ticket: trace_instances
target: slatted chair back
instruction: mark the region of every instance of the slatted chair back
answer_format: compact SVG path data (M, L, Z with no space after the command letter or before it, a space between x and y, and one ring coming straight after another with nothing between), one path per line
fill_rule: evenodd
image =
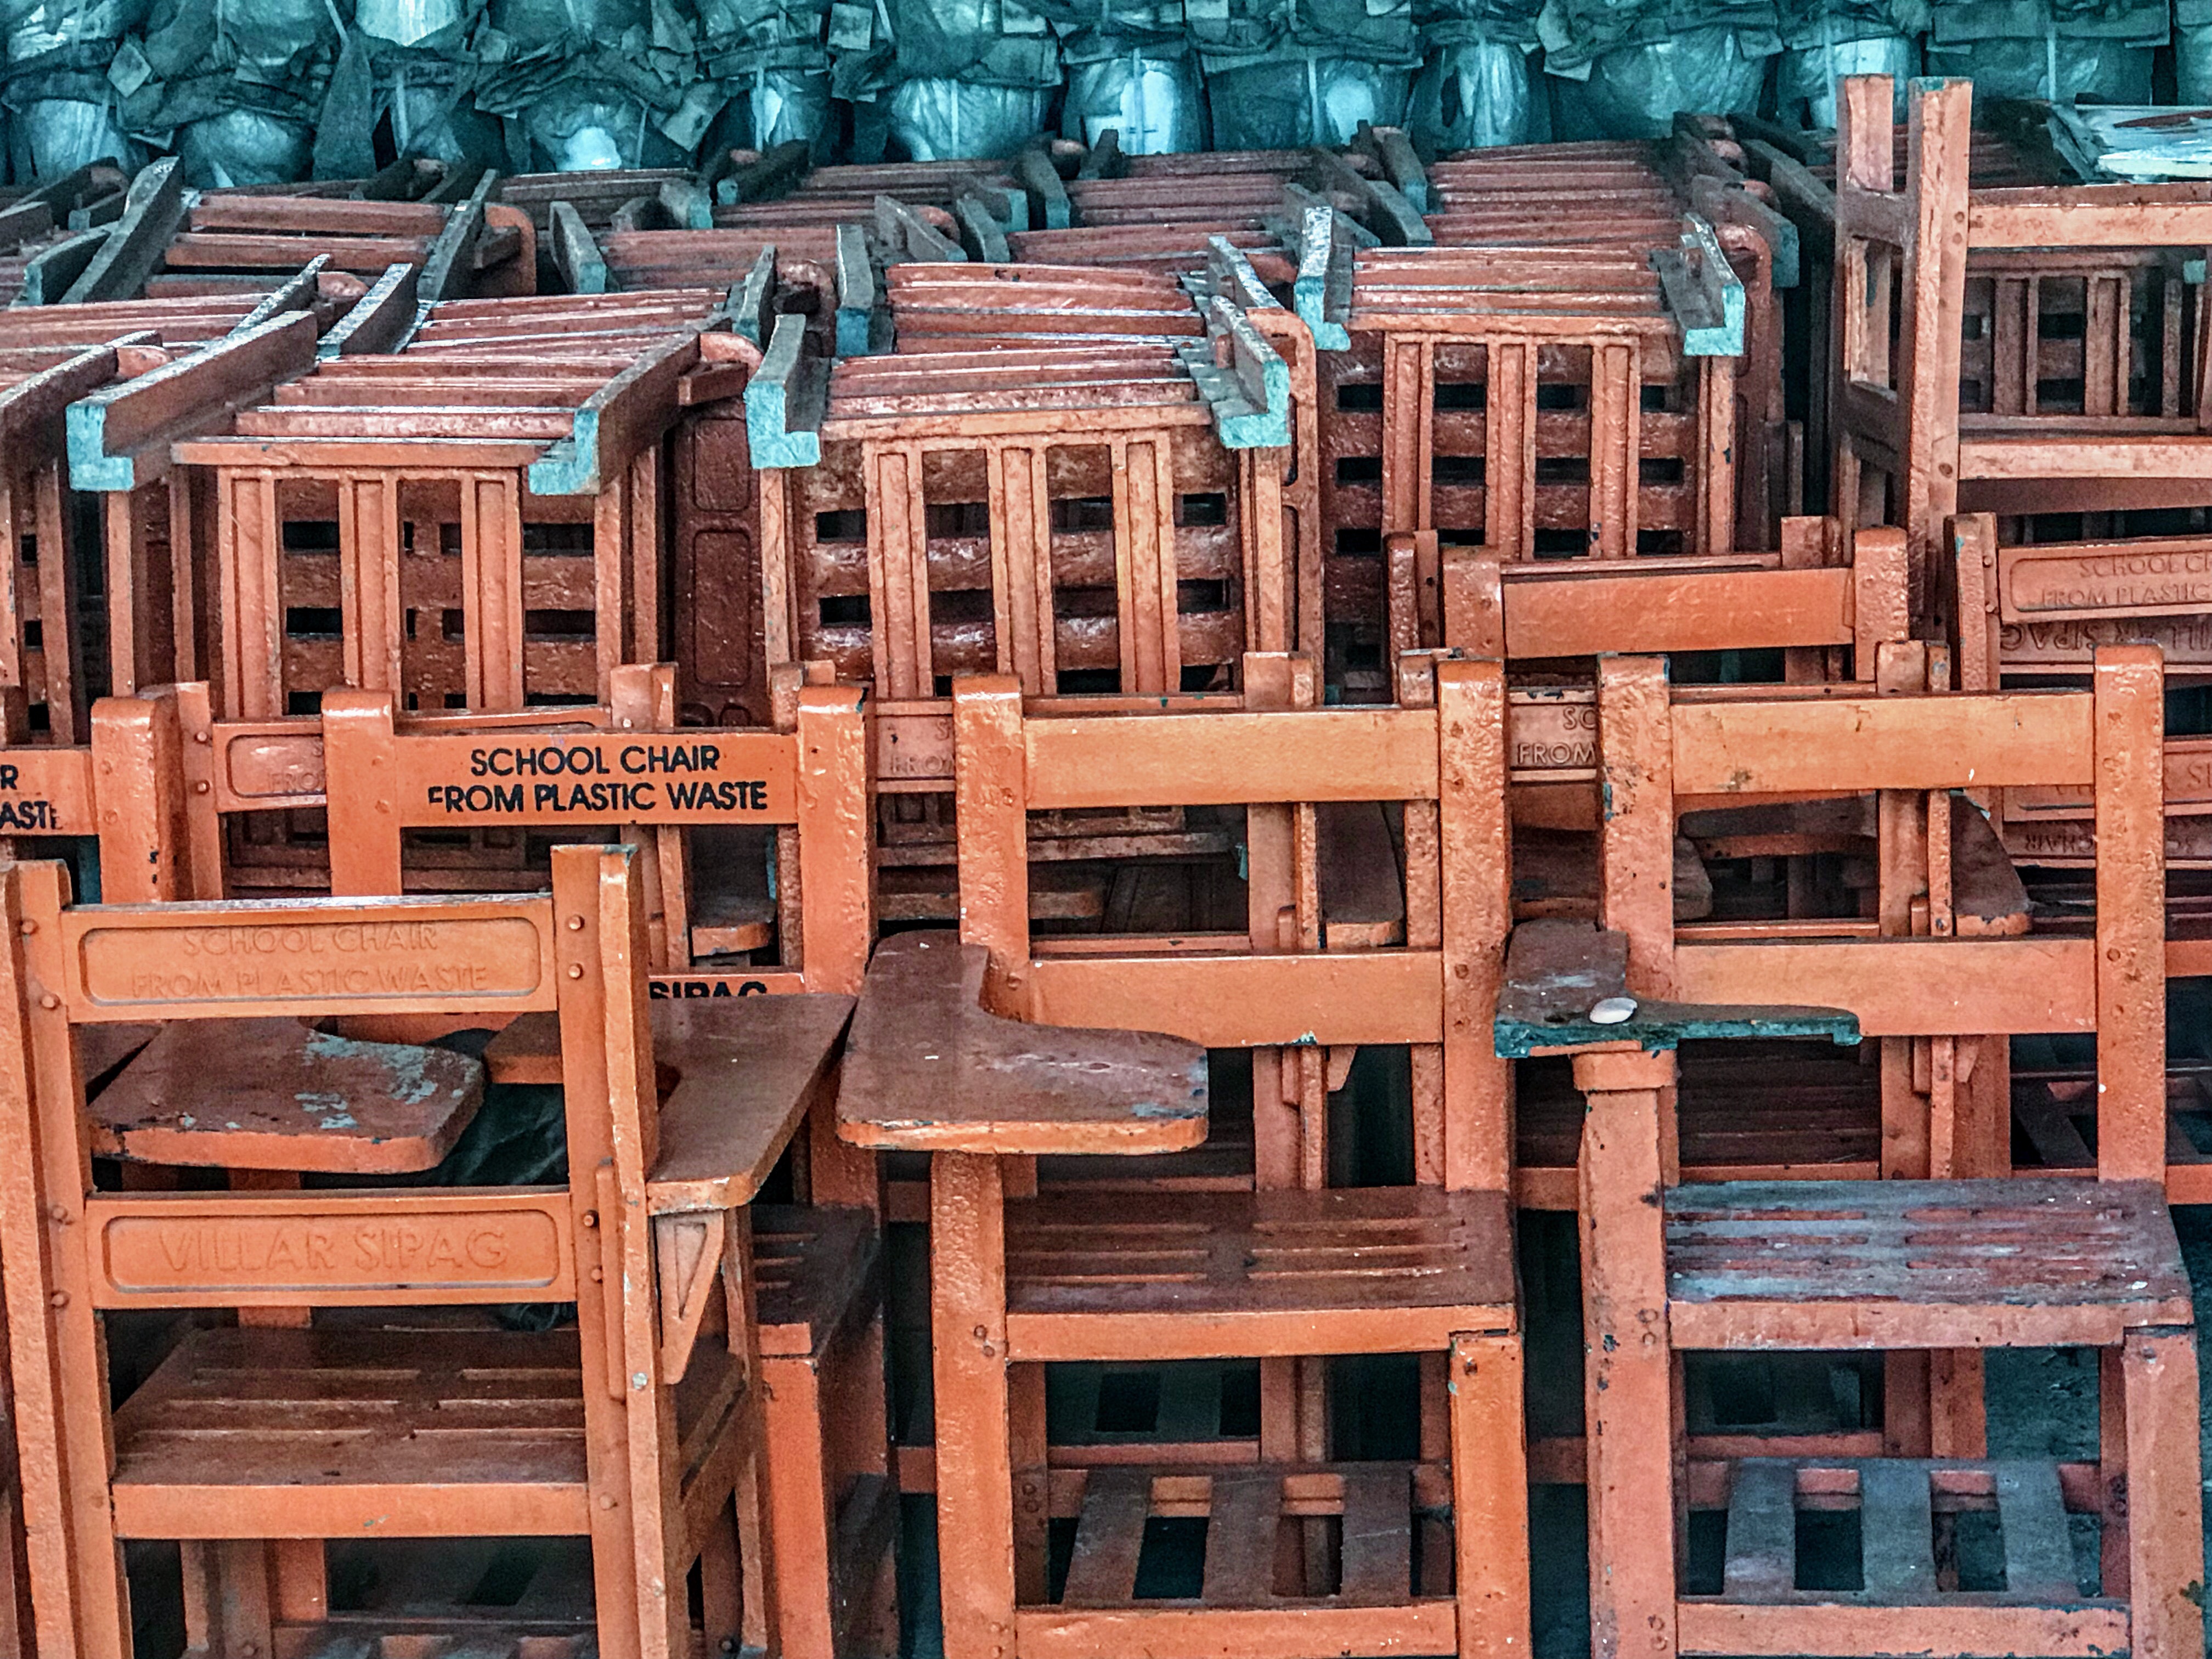
M868 869L867 731L854 690L793 685L787 731L683 728L675 720L675 670L665 665L618 668L611 703L505 717L401 714L391 691L331 690L316 715L243 723L210 718L203 686L183 688L161 739L173 784L103 818L117 844L178 845L176 895L210 898L311 884L356 897L493 885L540 886L549 846L619 832L641 850L653 971L680 976L708 957L735 956L756 966L780 938L780 968L814 988L855 986L872 929ZM313 865L276 866L252 824L258 817L310 813L323 817ZM137 732L167 710L119 704L106 718L116 750L157 742ZM88 811L74 795L53 814L73 823ZM802 909L801 890L821 895L819 904ZM160 813L179 829L155 833Z
M2212 584L2202 577L2212 545L2198 537L2102 538L2012 544L1999 532L2002 520L1989 514L1961 514L1950 522L1947 607L1956 619L1956 673L1963 689L1989 690L2086 673L2099 647L2122 640L2156 646L2177 678L2200 672L2212 646ZM1992 797L1992 814L2008 847L2021 861L2055 870L2087 869L2096 863L2092 804L2086 790L2007 790ZM2166 848L2170 867L2193 870L2212 865L2212 821L2204 817L2212 738L2170 736L2166 745Z
M1382 655L1448 639L1438 608L1437 542L1480 550L1505 563L1594 559L1771 551L1780 519L1801 509L1791 492L1777 289L1796 279L1794 228L1743 190L1741 176L1711 142L1683 132L1660 143L1510 148L1435 163L1421 179L1428 248L1379 246L1360 224L1305 210L1297 288L1298 307L1322 341L1322 512L1329 527L1328 585L1339 631ZM1489 362L1509 357L1518 366L1513 396L1491 397ZM1374 675L1346 648L1332 679ZM1640 332L1629 319L1647 310L1662 319ZM1684 360L1725 346L1727 362ZM1593 330L1611 342L1593 357Z
M1917 616L1933 616L1950 560L1945 526L1961 508L2018 519L2212 505L2201 485L2203 355L2185 343L2203 332L2174 263L2212 231L2212 191L2200 185L1983 186L1969 176L1970 83L1916 82L1908 93L1909 135L1901 173L1894 149L1891 82L1880 76L1847 81L1838 113L1835 334L1839 366L1834 499L1846 523L1897 522L1909 533ZM1980 338L1961 339L1970 295L1986 294Z
M1280 359L1232 307L1216 308L1227 366L1206 352L1152 341L1054 350L989 350L840 359L830 372L826 398L807 410L822 365L802 356L800 325L785 318L747 398L753 461L763 469L763 550L769 662L827 659L842 678L870 678L887 698L929 697L951 673L994 668L1017 673L1035 695L1075 690L1170 693L1224 678L1263 613L1284 619L1280 448L1288 442L1287 374Z
M173 382L85 399L72 416L71 474L82 486L130 490L175 467L197 475L191 539L211 552L184 562L200 574L190 635L226 717L258 720L298 710L333 684L399 690L416 708L508 711L534 704L602 702L612 667L664 654L659 444L686 392L714 380L720 353L741 366L747 347L679 297L573 310L569 319L600 322L581 349L548 360L544 340L562 334L561 319L536 307L503 326L477 310L416 319L410 270L389 272L319 347L306 325L276 318L179 366Z
M1296 658L1250 659L1243 712L1025 715L1018 681L964 680L955 687L954 738L963 937L992 951L999 1006L1048 1024L1168 1031L1212 1047L1254 1049L1257 1181L1263 1187L1321 1186L1327 1169L1326 1096L1362 1044L1410 1045L1417 1170L1426 1182L1504 1189L1511 1154L1501 1069L1462 1013L1492 994L1510 915L1504 850L1504 692L1494 664L1441 661L1434 672L1433 707L1322 710L1313 706L1310 664ZM1138 805L1245 807L1249 926L1167 951L1143 935L1089 937L1064 952L1030 927L1029 815ZM1403 878L1378 805L1403 803ZM1395 908L1403 921L1395 929L1376 918Z
M106 515L104 580L86 588L88 558L66 464L64 410L90 392L147 375L268 316L306 313L326 327L337 313L318 267L310 266L269 293L9 310L0 321L0 419L7 461L0 533L13 551L1 576L13 624L0 639L0 685L14 693L5 702L6 741L82 744L88 738L89 689L102 684L124 693L172 677L149 661L149 620L167 610L175 573L167 550L171 502L167 485L152 485L113 505Z
M1866 1036L1931 1045L1897 1082L1920 1097L1923 1128L1886 1105L1887 1172L1987 1174L2003 1152L2006 1036L2094 1030L2099 1044L2099 1172L2110 1179L2160 1179L2165 1169L2162 672L2154 650L2120 646L2100 652L2093 690L1911 696L1669 692L1658 663L1624 658L1602 665L1599 692L1600 780L1609 805L1601 824L1601 920L1629 939L1629 981L1634 994L1697 1003L1749 1005L1774 1000L1850 1011ZM1883 876L1873 932L1808 918L1707 943L1674 920L1671 852L1680 811L1875 792ZM2100 847L2094 938L2040 935L2024 927L2026 901L1985 821L1959 792L2020 787L2090 792Z
M1737 541L1734 447L1743 295L1708 225L1693 217L1681 234L1699 310L1678 318L1641 249L1367 251L1355 263L1349 331L1382 337L1382 535L1439 531L1474 536L1502 562L1565 556L1608 562L1672 551L1696 556L1735 551ZM1583 389L1547 423L1546 380ZM1555 485L1553 476L1577 471L1585 478Z
M1291 591L1279 599L1262 587L1255 648L1319 650L1323 623L1316 353L1310 328L1296 313L1279 301L1243 252L1224 237L1210 238L1204 268L1177 281L1162 274L1036 264L915 263L894 265L885 272L885 295L898 353L927 353L989 347L1016 349L1060 342L1079 345L1146 339L1200 344L1223 330L1212 304L1218 298L1238 313L1281 358L1289 375L1291 455L1279 488L1290 562L1284 576ZM1267 610L1283 604L1291 618L1286 633ZM1240 474L1258 460L1248 452L1239 454ZM1240 477L1240 494L1249 496L1255 481Z
M695 1121L656 1103L638 872L627 851L574 848L557 854L552 897L72 908L59 866L15 865L0 879L16 946L4 971L17 1071L5 1104L24 1157L1 1203L16 1394L45 1429L25 1437L25 1498L40 1646L92 1656L128 1654L131 1629L120 1540L181 1536L221 1582L246 1540L354 1535L475 1536L489 1525L592 1540L598 1652L661 1656L690 1650L684 1571L706 1543L709 1642L738 1637L733 1552L713 1540L750 1448L718 1424L750 1374L743 1307L709 1340L735 1237L716 1202L668 1186L667 1156L698 1138ZM567 1079L568 1184L502 1190L121 1194L92 1180L81 1036L108 1022L427 1015L491 1022L545 1009L559 1012ZM575 1334L210 1330L190 1340L110 1421L101 1315L127 1307L467 1305L520 1299L575 1303ZM208 1642L317 1640L320 1613L240 1582L216 1583ZM386 1426L299 1460L296 1389ZM207 1367L258 1377L252 1403L216 1405L200 1395ZM437 1407L469 1374L507 1379L459 1419ZM714 1396L706 1426L677 1407L674 1385L689 1375L689 1391ZM447 1433L389 1432L394 1413L432 1413Z

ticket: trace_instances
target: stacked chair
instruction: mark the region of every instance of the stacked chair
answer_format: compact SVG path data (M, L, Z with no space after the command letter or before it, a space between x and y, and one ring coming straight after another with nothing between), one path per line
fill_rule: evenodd
M1555 1485L1583 1487L1596 1655L2202 1654L2203 1516L2194 1309L2170 1205L2205 1197L2204 1066L2169 1040L2168 982L2207 969L2202 667L2202 252L2212 193L2041 183L2015 140L1971 135L1965 88L1917 82L1900 143L1887 82L1847 82L1835 142L1694 118L1650 143L1511 148L1423 164L1395 130L1337 149L1149 158L1040 138L1005 160L816 167L803 144L577 180L419 162L295 191L185 192L167 164L0 203L26 300L0 320L8 622L0 641L0 1260L9 1387L0 1654L223 1659L880 1659L941 1637L946 1659L1267 1659L1531 1651ZM1985 1403L2003 1350L2093 1353L2094 1457L2023 1452ZM1763 1421L1728 1396L1748 1376L1778 1400Z

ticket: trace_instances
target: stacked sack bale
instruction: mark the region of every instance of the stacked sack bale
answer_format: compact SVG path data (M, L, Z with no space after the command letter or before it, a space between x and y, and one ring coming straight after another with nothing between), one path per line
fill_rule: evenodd
M109 76L119 96L122 128L149 149L177 155L185 182L200 188L293 182L309 175L313 143L347 21L332 0L154 0L142 33L120 43Z
M1413 85L1406 121L1411 140L1425 161L1462 149L1540 142L1549 135L1548 107L1532 69L1540 0L1420 0L1416 9L1423 63Z
M488 20L477 34L478 110L506 121L509 165L516 171L539 172L686 166L727 99L721 87L702 72L696 18L672 0L491 0Z
M1063 137L1093 144L1106 129L1115 129L1125 154L1154 154L1203 149L1207 147L1207 112L1195 50L1188 32L1184 0L1037 0L1058 36L1066 79L1060 119Z
M1884 75L1895 80L1898 118L1904 119L1906 82L1919 72L1918 36L1928 26L1928 0L1784 0L1781 9L1782 52L1777 66L1776 106L1784 122L1806 128L1832 129L1836 125L1837 82L1851 76Z
M830 127L832 65L828 37L832 13L856 10L872 14L872 6L824 0L699 0L700 54L703 72L727 99L709 130L707 150L741 148L765 150L794 140L812 145L817 161L824 161Z
M13 0L0 6L0 27L5 27L4 88L0 95L8 112L12 174L20 184L52 180L96 161L113 160L135 168L145 155L125 134L119 111L120 94L111 73L124 40L144 21L146 0Z
M2212 103L2212 0L2173 0L2173 46L2179 102L2195 105Z
M1929 21L1925 60L1929 74L1973 79L1978 102L1989 98L2030 98L2068 104L2082 98L2106 103L2145 104L2151 102L2153 54L2169 39L2172 19L2166 0L1936 0Z
M1420 47L1411 0L1185 0L1185 10L1205 74L1214 145L1222 149L1265 149L1349 143L1363 122L1382 125L1402 125L1414 71L1420 66Z
M1047 17L1018 0L866 0L835 6L830 33L836 94L855 104L855 126L865 131L885 122L906 155L915 160L1004 156L1023 147L1042 130L1061 79L1059 42ZM855 143L864 160L871 144Z
M1759 101L1770 59L1783 48L1778 11L1771 0L1547 0L1537 25L1552 84L1555 138L1565 140L1658 137L1670 131L1674 113L1685 111L1723 114L1753 112Z
M498 122L477 110L475 36L483 14L484 0L356 0L353 22L343 40L314 141L313 173L319 179L367 177L388 158L407 154L451 162L504 167L507 146Z

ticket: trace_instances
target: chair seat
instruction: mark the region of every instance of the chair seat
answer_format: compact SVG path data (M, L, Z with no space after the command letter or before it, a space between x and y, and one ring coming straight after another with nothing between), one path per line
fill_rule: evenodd
M1008 1203L1006 1220L1009 1352L1015 1360L1164 1359L1443 1351L1457 1332L1514 1329L1515 1267L1506 1198L1502 1194L1407 1187L1303 1192L1061 1193Z
M2127 1601L2082 1595L2057 1463L2030 1460L1747 1459L1729 1466L1722 1594L1681 1597L1678 1617L1684 1652L1898 1651L1899 1638L1942 1630L1944 1650L1970 1653L2111 1651L2128 1645ZM1859 1588L1801 1588L1800 1511L1856 1511L1859 1522ZM1977 1544L1952 1517L1993 1510L1997 1538ZM1829 1583L1850 1578L1846 1562L1824 1561L1814 1571Z
M755 1205L750 1208L754 1254L754 1279L760 1347L763 1358L807 1358L820 1354L853 1313L874 1303L880 1248L873 1216L855 1207Z
M2045 1178L1947 1182L1744 1182L1677 1186L1666 1194L1668 1292L1672 1339L1677 1348L1778 1347L1807 1349L2114 1345L2129 1329L2193 1323L2190 1289L2164 1192L2158 1184Z
M581 1367L576 1332L246 1328L203 1330L188 1336L114 1415L115 1511L120 1536L160 1538L386 1536L474 1536L494 1515L506 1536L588 1533Z

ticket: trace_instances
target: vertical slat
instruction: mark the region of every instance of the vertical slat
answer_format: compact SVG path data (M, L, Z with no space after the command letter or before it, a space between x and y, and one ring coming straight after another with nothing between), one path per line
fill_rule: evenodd
M465 480L463 487L463 562L465 673L469 707L477 712L512 712L524 708L523 662L522 532L519 480L512 474L483 473Z
M38 612L34 597L23 593L19 586L21 565L21 532L16 516L16 504L24 492L21 486L4 468L0 468L0 685L26 687L23 638L25 623Z
M2085 416L2110 416L2119 414L2125 399L2129 342L2125 327L2126 279L2109 275L2094 275L2085 278L2085 318L2082 346Z
M1015 674L1027 696L1050 696L1056 687L1056 648L1050 568L1051 522L1044 451L1041 445L996 446L986 451L998 671Z
M2170 266L2161 273L2163 323L2160 333L2160 356L2158 369L2159 404L2157 413L2168 420L2181 416L2182 337L2185 283L2179 280L2179 274Z
M1243 552L1246 649L1266 652L1290 650L1303 643L1310 653L1315 642L1293 638L1296 589L1285 538L1285 501L1283 483L1283 458L1288 450L1267 449L1237 451L1239 485L1237 506L1237 529Z
M605 480L593 501L592 538L595 696L603 702L607 698L614 669L625 660L624 632L633 596L628 589L625 550L630 538L631 501L628 471Z
M201 605L199 585L205 578L198 548L201 529L195 509L200 493L198 484L202 474L194 468L173 468L167 483L168 495L168 550L171 567L170 595L173 648L172 675L179 682L206 679L220 667L204 659L199 629Z
M1107 1468L1089 1472L1061 1603L1071 1607L1123 1607L1132 1603L1151 1499L1151 1475L1138 1470Z
M2022 282L2022 386L2020 412L2031 415L2039 413L2040 324L2041 277L2031 275Z
M626 598L628 630L623 661L644 663L665 660L662 598L661 450L656 446L647 446L633 459L628 473L629 535L622 553L620 583Z
M1936 1591L1931 1498L1928 1467L1916 1461L1869 1460L1860 1464L1863 1582L1867 1597L1884 1605L1909 1605L1933 1601Z
M1492 339L1486 347L1487 369L1484 484L1485 548L1502 562L1526 560L1534 553L1537 370L1534 342L1518 339Z
M2164 1181L2166 1123L2165 842L2162 659L2157 647L2122 646L2099 648L2094 663L2096 978L2097 989L2098 1173L2102 1179Z
M1633 552L1632 504L1638 468L1633 421L1638 391L1634 380L1635 349L1628 341L1600 340L1590 345L1589 553L1601 558L1620 558Z
M1180 688L1173 485L1165 434L1116 442L1111 446L1120 641L1121 690L1144 693L1171 692Z
M1009 489L1021 489L1022 483L1011 483L1008 475L1009 452L1003 445L992 445L983 449L996 672L1014 675L1030 695L1037 695L1035 672L1033 565L1020 555L1027 549L1015 546L1009 511Z
M2027 398L2032 394L2033 374L2025 353L2027 290L2025 280L2015 276L1993 277L1988 399L1992 414L2024 414Z
M156 678L147 673L144 655L149 647L140 583L137 580L143 556L143 542L137 510L137 492L111 492L103 498L111 692L128 696Z
M1607 805L1599 839L1601 926L1626 933L1628 943L1628 985L1638 996L1663 998L1673 995L1674 927L1673 876L1674 828L1672 723L1666 664L1658 658L1608 657L1598 660L1599 769Z
M865 452L872 626L875 679L879 696L908 699L931 695L933 678L929 616L926 506L922 496L920 453L902 447L868 445Z
M796 660L798 632L793 517L790 495L797 475L790 469L763 469L757 474L761 545L763 661L770 668Z
M1443 1062L1444 1182L1455 1189L1505 1190L1510 1187L1512 1142L1510 1065L1498 1057L1489 1026L1504 974L1504 940L1510 931L1511 893L1505 782L1506 687L1502 663L1460 661L1437 664L1438 791L1444 981Z
M1345 1474L1340 1600L1359 1605L1389 1605L1405 1601L1412 1593L1412 1515L1409 1472L1402 1468L1355 1468Z
M1431 459L1433 452L1433 341L1394 332L1384 336L1382 375L1382 529L1385 534L1428 527L1431 521Z
M2068 1524L2055 1463L2039 1461L2003 1461L1995 1466L1995 1485L2006 1565L2006 1592L2009 1596L2041 1601L2071 1601L2080 1595Z
M344 673L348 685L368 690L398 690L401 685L402 628L399 589L399 526L397 479L390 475L372 474L345 478L339 485L340 545L340 601Z
M59 463L39 468L34 481L42 644L53 741L82 742L87 737L88 712L78 661L79 646L72 552L64 507ZM118 509L128 513L128 499L124 497Z
M1218 1607L1259 1607L1273 1600L1273 1575L1281 1509L1281 1474L1278 1469L1267 1468L1214 1474L1204 1567L1203 1600L1206 1606Z
M1738 446L1735 359L1717 356L1698 359L1701 447L1698 457L1697 496L1698 518L1693 538L1693 551L1708 556L1733 551L1737 494L1735 456Z
M1723 1595L1731 1602L1771 1603L1788 1600L1796 1589L1796 1470L1790 1463L1752 1458L1735 1465L1727 1516Z
M221 517L222 550L229 555L230 580L225 584L230 603L224 631L227 664L239 719L266 720L284 713L279 562L281 544L273 474L225 472L220 474L228 500ZM48 633L49 696L52 702L52 633Z

